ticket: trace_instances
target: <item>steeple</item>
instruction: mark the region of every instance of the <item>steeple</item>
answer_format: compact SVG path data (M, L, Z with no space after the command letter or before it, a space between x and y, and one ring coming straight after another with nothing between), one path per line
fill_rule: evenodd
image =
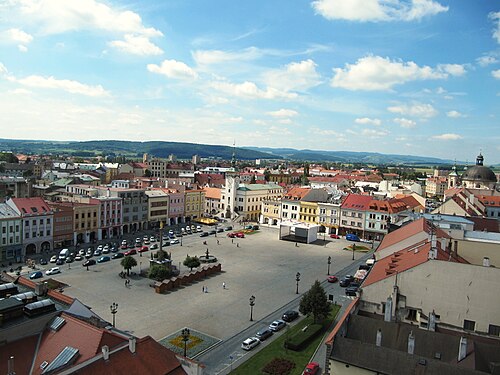
M233 151L232 155L231 164L232 168L236 171L236 160L235 149L236 151L235 146L235 142L233 139Z
M481 166L483 165L484 158L483 157L481 153L482 152L480 152L476 159L476 165Z

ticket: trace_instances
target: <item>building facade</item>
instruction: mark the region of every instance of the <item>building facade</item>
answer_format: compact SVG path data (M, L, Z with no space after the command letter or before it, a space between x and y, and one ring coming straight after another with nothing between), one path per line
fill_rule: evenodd
M11 261L20 262L22 259L22 221L20 215L15 210L5 203L0 203L0 261Z

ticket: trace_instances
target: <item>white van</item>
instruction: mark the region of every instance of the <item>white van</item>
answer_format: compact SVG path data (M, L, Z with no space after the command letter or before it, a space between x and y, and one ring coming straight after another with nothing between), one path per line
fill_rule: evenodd
M65 260L69 255L70 254L69 249L65 249L61 250L59 255L59 259Z

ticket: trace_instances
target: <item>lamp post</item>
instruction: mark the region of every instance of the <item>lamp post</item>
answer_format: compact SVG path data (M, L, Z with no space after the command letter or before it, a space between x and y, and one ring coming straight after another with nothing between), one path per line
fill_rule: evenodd
M352 259L354 262L355 258L354 255L355 249L355 245L353 242L352 247Z
M110 309L112 316L112 326L115 327L115 315L117 312L118 308L118 304L114 302L110 305Z
M190 331L188 328L184 328L181 332L182 340L184 343L184 357L187 357L187 342L189 341L190 337Z
M255 304L255 296L252 295L249 299L250 311L250 321L253 321L253 308Z
M141 265L142 267L142 261L140 261L139 264L139 274L141 274L142 269Z
M328 275L330 275L330 270L331 260L331 256L328 256L327 262L328 266L327 276Z
M298 288L301 274L299 273L301 272L297 272L296 277L296 294L299 294Z

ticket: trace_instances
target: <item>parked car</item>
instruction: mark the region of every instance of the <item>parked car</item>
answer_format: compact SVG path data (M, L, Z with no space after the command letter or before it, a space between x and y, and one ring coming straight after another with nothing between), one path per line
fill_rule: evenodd
M55 264L58 265L63 265L65 262L65 260L60 258L58 259L57 259Z
M327 281L330 283L336 283L338 280L337 276L332 275L327 277Z
M138 252L141 253L149 251L149 250L148 246L142 246L139 250L138 248Z
M229 231L233 229L232 226L228 226L224 228L225 231Z
M360 242L360 240L358 236L354 234L346 234L346 240L357 242Z
M340 236L336 234L330 234L330 238L335 239L340 239Z
M122 246L125 245L127 246L128 244L127 245L127 240L122 240L121 244Z
M282 320L275 320L269 325L269 329L274 332L276 332L280 330L286 326L286 323Z
M41 271L36 271L32 273L31 273L29 277L31 279L35 279L42 278L43 276L43 272Z
M112 252L110 253L114 253L118 252L118 248L116 246L112 246L110 250Z
M164 241L162 245L162 247L170 246L170 241Z
M84 257L81 255L76 255L75 257L75 261L79 261L83 260Z
M261 341L263 341L272 336L274 332L267 328L268 329L263 329L257 332L255 336L257 338Z
M88 252L88 250L86 254L85 253L85 258L88 259L89 259L93 257L93 253L92 251Z
M196 228L197 233L198 232L202 232L203 231L201 226L198 225Z
M147 239L143 241L143 245L149 245L150 243L149 239Z
M343 277L342 277L339 283L340 286L343 287L347 287L354 279L355 278L351 275L347 275Z
M253 225L247 225L246 224L245 229L249 229L249 230L253 229Z
M242 345L241 343L241 348L248 351L249 350L253 349L255 347L260 344L260 343L259 339L255 337L251 337L243 341Z
M259 225L253 225L252 228L254 230L259 230Z
M156 236L151 236L149 239L150 242L155 242L158 240L154 237Z
M170 243L171 245L175 244L179 244L180 242L180 240L176 238L171 240L170 239Z
M155 250L159 248L159 245L156 243L155 243L151 245L150 248L151 250Z
M72 263L74 262L74 258L70 256L66 258L65 262L68 263Z
M91 266L96 264L96 261L93 259L89 259L82 264L85 267Z
M200 237L208 237L209 235L209 233L207 232L202 232L200 235Z
M306 367L303 373L303 375L315 375L319 373L319 363L315 362L310 362Z
M46 259L42 258L41 260L40 258L40 265L47 265L48 263Z
M112 259L116 259L123 258L125 256L124 253L116 253L112 255Z
M110 261L112 259L108 256L104 256L100 257L97 261L97 263L102 263Z
M129 246L125 243L126 244L123 244L119 247L123 250L126 250L128 247Z
M227 237L231 238L235 238L236 236L236 234L234 233L229 233L228 232Z
M58 259L57 255L55 255L51 257L49 261L51 263L56 263Z
M83 249L81 249L78 251L78 255L84 256L85 254L85 250Z
M106 245L103 249L102 252L102 254L108 254L110 251L110 247Z
M207 233L210 235L214 235L218 232L214 229L211 230Z
M54 267L52 268L48 270L47 270L45 274L48 275L52 275L57 274L61 272L59 267Z
M93 255L96 256L100 256L102 254L102 250L101 250L98 248L94 251Z
M356 294L359 288L357 287L359 286L353 286L355 287L350 286L346 288L345 292L346 296L356 296Z
M124 256L129 256L137 254L137 250L136 249L132 249L124 253L126 255Z
M282 320L286 322L290 322L298 318L299 314L297 311L293 310L289 310L285 312L282 317Z
M239 238L245 238L245 234L242 232L238 232L237 234L236 232L236 237Z

